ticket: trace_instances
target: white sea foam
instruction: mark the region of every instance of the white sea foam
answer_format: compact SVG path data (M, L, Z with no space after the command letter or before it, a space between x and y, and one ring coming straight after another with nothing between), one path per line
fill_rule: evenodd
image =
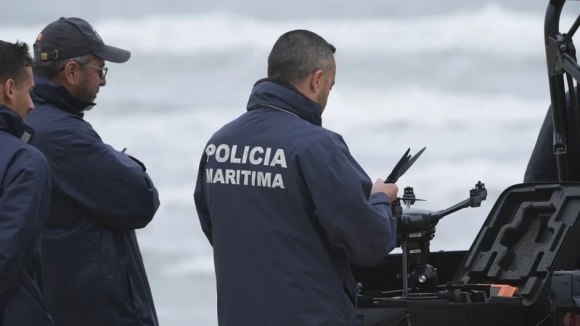
M406 53L448 51L474 53L499 53L521 56L543 56L543 16L507 10L498 4L492 3L480 10L468 11L450 11L444 14L423 17L356 20L352 19L318 19L266 22L244 16L215 12L192 15L173 15L169 16L153 15L135 19L114 19L92 22L99 33L108 43L122 45L138 54L161 55L190 55L232 51L246 49L262 51L269 50L278 36L288 30L302 28L313 30L337 45L341 52L363 52ZM18 39L28 42L33 42L43 26L3 26L0 22L0 39L11 40ZM561 26L570 26L573 17L564 13Z

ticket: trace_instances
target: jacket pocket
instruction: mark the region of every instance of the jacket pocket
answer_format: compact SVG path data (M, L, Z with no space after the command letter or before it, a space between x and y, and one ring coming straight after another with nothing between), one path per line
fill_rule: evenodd
M103 237L104 232L89 219L84 219L73 228L68 230L53 230L43 233L41 249L42 253L44 297L48 310L53 317L55 324L88 325L111 325L114 309L109 298L109 290L120 283L114 283L112 271L104 259L103 251L112 251L111 247Z
M63 237L74 236L80 233L81 234L87 231L93 227L95 223L94 219L87 217L80 218L77 223L73 224L70 228L53 228L49 229L45 227L42 232L42 236L48 238L59 238Z
M133 312L138 314L142 309L142 303L135 283L128 268L125 267L124 271L124 275L126 286L125 288L126 290L125 296L127 297L128 304Z

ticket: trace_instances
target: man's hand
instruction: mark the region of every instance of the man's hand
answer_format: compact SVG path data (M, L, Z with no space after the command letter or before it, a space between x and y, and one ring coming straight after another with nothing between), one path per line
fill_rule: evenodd
M383 192L384 193L389 197L391 201L393 201L397 198L398 188L396 184L386 183L383 182L385 181L379 178L375 182L372 188L371 193L371 194L379 192Z

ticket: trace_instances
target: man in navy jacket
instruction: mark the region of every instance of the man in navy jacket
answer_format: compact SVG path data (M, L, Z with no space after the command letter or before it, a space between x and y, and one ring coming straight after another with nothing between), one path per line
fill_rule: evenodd
M34 46L34 69L36 86L33 95L36 110L30 114L28 121L37 132L32 144L43 152L50 165L53 185L50 217L43 234L42 259L45 270L45 299L56 324L60 326L101 326L105 325L142 326L157 326L158 322L150 287L134 229L145 228L153 218L160 204L157 191L141 162L103 142L90 123L84 120L84 112L93 107L98 89L106 84L105 60L117 63L126 62L131 55L128 51L106 45L90 24L80 18L62 18L46 26L38 36Z
M35 133L24 122L28 113L35 108L29 95L34 86L32 67L32 60L28 52L28 46L24 43L11 44L0 40L0 326L44 326L53 325L50 315L45 306L42 294L42 266L40 258L40 233L49 215L50 205L50 173L48 164L42 153L27 143Z
M350 267L350 262L362 266L374 266L394 249L396 241L396 223L391 213L390 203L397 196L397 186L378 179L374 184L352 156L341 136L321 126L321 116L335 80L336 68L334 57L335 48L318 35L307 30L296 30L283 34L275 44L268 58L268 78L258 81L251 92L246 112L217 131L208 142L200 162L194 198L202 229L213 247L218 299L218 318L220 326L271 325L282 326L354 326L357 289Z

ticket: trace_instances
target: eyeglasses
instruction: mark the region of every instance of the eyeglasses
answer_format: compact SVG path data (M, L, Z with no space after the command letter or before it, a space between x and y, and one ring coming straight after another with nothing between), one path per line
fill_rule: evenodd
M89 67L95 69L99 71L99 75L100 79L105 79L106 76L108 71L108 67L99 67L86 64L79 63L79 65Z
M108 67L99 67L86 64L80 62L75 60L72 60L67 62L76 62L78 65L83 66L89 67L95 69L99 71L99 75L100 79L105 79L106 76L108 71ZM61 69L59 70L61 71L65 69L66 65L63 65Z

